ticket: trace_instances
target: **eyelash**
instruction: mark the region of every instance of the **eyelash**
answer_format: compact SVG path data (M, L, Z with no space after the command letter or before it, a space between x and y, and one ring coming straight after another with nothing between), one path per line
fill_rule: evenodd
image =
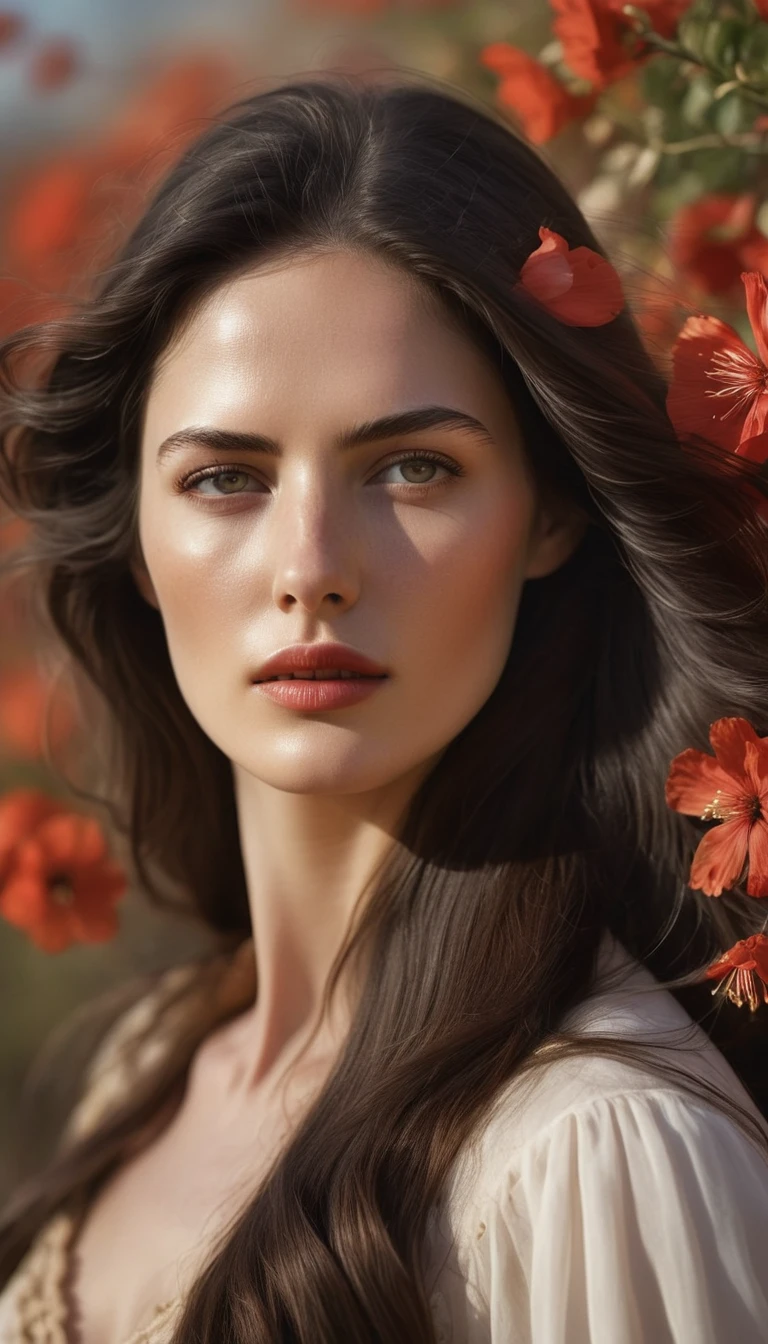
M174 485L179 492L193 494L192 487L202 480L230 474L244 474L253 477L253 473L240 466L232 464L205 468L176 478ZM383 466L380 470L385 471L402 462L420 461L434 463L443 467L454 477L464 476L465 469L457 463L429 450L417 450L400 455ZM444 479L421 484L406 482L397 483L412 493L426 494L431 490L447 483ZM243 491L217 497L221 499L232 498L247 492ZM217 496L203 496L197 495L198 499L211 499Z

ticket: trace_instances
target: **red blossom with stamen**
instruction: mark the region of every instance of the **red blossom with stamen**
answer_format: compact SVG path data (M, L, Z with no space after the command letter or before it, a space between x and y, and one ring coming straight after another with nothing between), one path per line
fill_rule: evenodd
M720 822L703 836L694 855L690 875L690 887L715 897L739 882L748 859L747 894L757 897L768 896L768 738L758 737L750 723L741 717L725 717L712 723L709 736L715 755L688 748L673 759L666 784L666 801L673 809L706 821L714 820Z
M624 308L625 302L620 278L612 264L586 245L571 249L563 236L542 225L539 229L540 246L531 253L521 268L519 281L516 288L524 290L567 326L593 327L607 324Z
M746 293L747 310L758 353L754 354L732 327L713 316L695 315L686 320L673 347L673 371L667 398L667 412L679 437L694 434L711 441L727 451L764 462L768 453L758 458L755 444L747 452L746 445L768 431L768 289L765 278L757 272L742 272L741 277Z
M107 857L105 836L95 818L63 812L46 820L12 849L0 896L0 915L27 934L37 947L49 953L62 951L75 942L98 943L111 939L118 932L118 919L115 906L127 887L124 871Z
M761 994L764 1003L768 1004L768 936L760 932L738 942L707 969L705 977L719 981L712 994L721 993L740 1008L746 1001L753 1013L759 1005Z

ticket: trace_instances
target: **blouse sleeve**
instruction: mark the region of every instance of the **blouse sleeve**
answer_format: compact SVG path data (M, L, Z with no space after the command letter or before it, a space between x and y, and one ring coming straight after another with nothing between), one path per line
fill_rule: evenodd
M558 1119L518 1151L487 1211L482 1239L476 1243L493 1344L720 1344L731 1339L743 1344L764 1344L768 1338L768 1157L725 1115L680 1093L658 1089L604 1097Z

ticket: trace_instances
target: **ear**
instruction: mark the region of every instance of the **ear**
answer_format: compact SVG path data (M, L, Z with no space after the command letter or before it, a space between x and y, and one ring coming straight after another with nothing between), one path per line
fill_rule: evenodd
M548 575L556 570L569 559L582 539L589 525L589 517L577 506L567 501L556 501L541 507L533 527L529 545L528 558L524 574L524 579L542 577Z
M159 610L159 603L142 555L131 560L130 565L130 570L141 596L152 606Z

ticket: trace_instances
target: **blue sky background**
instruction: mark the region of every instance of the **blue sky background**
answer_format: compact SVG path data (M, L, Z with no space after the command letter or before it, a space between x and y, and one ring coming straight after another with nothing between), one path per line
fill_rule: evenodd
M259 23L274 6L274 0L26 0L2 7L23 15L29 27L27 35L0 51L0 153L7 158L44 139L54 142L113 104L123 88L133 83L132 72L143 51L213 40L218 47L240 42L247 36L257 47ZM80 43L84 59L91 68L67 87L42 93L31 88L26 77L27 60L41 38L66 36Z

